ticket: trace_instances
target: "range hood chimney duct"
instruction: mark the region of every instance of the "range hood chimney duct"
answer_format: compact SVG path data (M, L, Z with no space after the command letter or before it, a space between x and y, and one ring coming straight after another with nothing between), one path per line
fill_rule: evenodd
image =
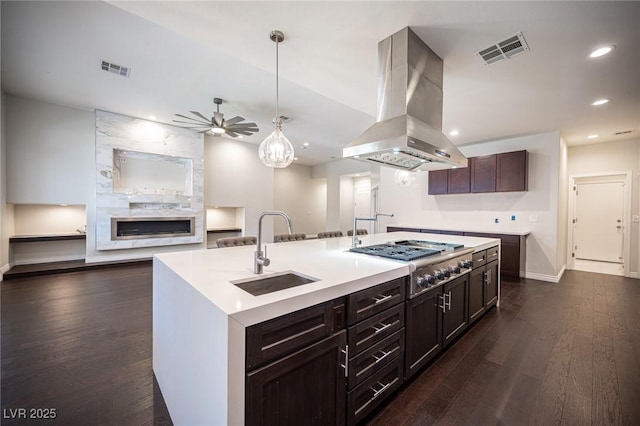
M442 132L443 74L443 61L408 26L378 43L378 95L377 122L360 136L343 149L343 157L356 159L410 171L463 167L468 165L467 159Z

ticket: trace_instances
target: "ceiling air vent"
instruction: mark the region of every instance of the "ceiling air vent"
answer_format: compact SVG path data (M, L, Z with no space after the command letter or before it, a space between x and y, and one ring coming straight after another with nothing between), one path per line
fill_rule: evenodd
M129 77L132 68L115 64L102 60L101 63L101 70L109 72L125 77Z
M476 55L480 56L484 61L487 66L503 60L508 59L518 54L530 50L521 32L515 35L495 44L477 52Z
M614 134L616 136L623 135L632 133L632 130L626 130L624 131L615 132Z

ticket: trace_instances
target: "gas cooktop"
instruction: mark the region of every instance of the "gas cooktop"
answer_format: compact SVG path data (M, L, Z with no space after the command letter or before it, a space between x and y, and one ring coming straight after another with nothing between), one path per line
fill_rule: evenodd
M455 250L464 246L460 244L451 244L438 242L418 240L400 240L400 241L361 247L351 248L350 251L408 262L424 258L441 254L441 253Z

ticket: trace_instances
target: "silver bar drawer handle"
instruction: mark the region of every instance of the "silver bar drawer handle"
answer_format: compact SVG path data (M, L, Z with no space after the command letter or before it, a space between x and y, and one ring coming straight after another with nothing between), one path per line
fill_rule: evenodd
M349 349L348 345L345 345L345 349L341 349L341 351L345 356L345 361L344 365L342 364L341 363L341 367L343 367L345 372L345 377L348 377L348 349Z
M442 312L445 313L446 311L446 307L445 296L443 295L438 295L442 300L443 304L442 305L438 305L438 308L442 309Z
M373 398L371 399L374 399L380 394L384 392L388 387L392 385L393 382L392 382L385 384L378 382L377 385L381 386L381 388L377 390L373 387L369 388L374 392Z
M382 355L380 356L373 355L374 359L375 357L375 362L376 364L380 362L392 353L394 351L390 351L386 352L382 350L379 352L382 352Z
M392 295L379 295L383 297L375 297L374 295L373 299L375 300L375 304L378 304L383 302L389 299L395 297Z
M486 274L486 285L492 284L491 283L491 270L488 270Z
M377 334L385 330L393 325L392 323L387 324L381 323L380 322L381 327L377 327L374 325L373 327L375 331L374 334Z
M447 292L449 293L444 294L446 301L447 295L448 297L448 302L445 301L445 306L450 310L451 310L451 291Z

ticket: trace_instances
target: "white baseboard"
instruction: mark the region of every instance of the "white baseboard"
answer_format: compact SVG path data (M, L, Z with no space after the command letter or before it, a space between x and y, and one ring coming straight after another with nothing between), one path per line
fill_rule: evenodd
M639 276L638 272L630 272L628 276L630 278L639 278Z
M0 268L0 282L3 281L3 274L7 272L11 267L11 265L10 264L6 264L1 267Z
M548 282L558 283L563 275L565 270L565 266L563 266L558 274L554 276L555 275L537 274L539 273L526 272L524 275L525 278Z

